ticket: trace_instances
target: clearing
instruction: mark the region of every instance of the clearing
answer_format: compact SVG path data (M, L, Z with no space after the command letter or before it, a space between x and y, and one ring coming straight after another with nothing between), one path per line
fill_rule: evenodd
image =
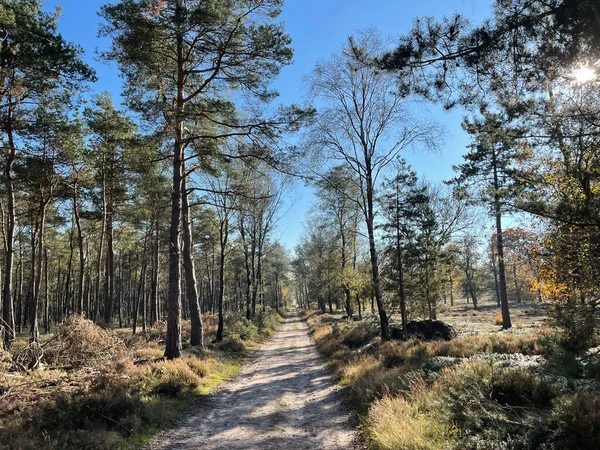
M326 450L355 448L358 437L350 422L348 413L342 403L336 387L325 368L309 335L306 323L297 315L292 315L284 320L276 334L259 348L256 354L242 369L239 375L221 390L205 399L175 427L159 435L149 448L154 449L198 449L208 450L225 449L292 449L296 450L305 449Z

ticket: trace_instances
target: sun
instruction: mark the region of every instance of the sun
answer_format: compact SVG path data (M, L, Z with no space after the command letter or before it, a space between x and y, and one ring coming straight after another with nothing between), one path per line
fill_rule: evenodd
M594 70L587 67L581 67L573 71L573 76L577 83L583 84L593 80L598 76Z

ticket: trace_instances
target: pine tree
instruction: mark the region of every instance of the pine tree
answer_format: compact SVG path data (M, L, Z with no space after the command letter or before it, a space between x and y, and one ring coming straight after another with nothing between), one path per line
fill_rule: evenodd
M104 5L101 14L106 23L101 34L113 37L112 50L104 56L118 62L127 83L125 93L131 107L159 129L169 132L173 143L172 160L173 166L169 258L168 328L165 355L170 359L179 357L181 352L181 300L179 232L181 215L183 164L186 159L195 156L194 145L203 141L222 138L229 135L246 135L272 128L267 121L260 118L247 123L237 119L234 105L223 93L233 89L242 89L261 102L271 100L275 93L268 89L268 83L279 71L282 66L291 63L290 38L284 33L282 24L275 22L283 2L274 0L257 3L253 1L228 2L195 0L191 1L151 2L136 0L123 0L115 4Z
M503 329L511 328L511 321L507 294L502 225L502 217L510 205L510 200L514 198L520 190L523 178L521 171L517 168L516 163L522 151L518 145L518 140L524 133L523 129L511 128L501 116L489 113L484 113L483 118L472 122L465 121L463 126L466 131L473 136L475 142L470 146L470 151L464 156L465 162L454 168L459 174L452 182L475 202L488 205L495 220L496 232L496 250L498 254L498 280L503 323Z
M41 10L42 4L34 0L10 0L0 3L0 32L2 36L0 44L0 102L2 142L3 146L3 175L6 192L6 205L7 223L5 233L5 253L3 299L3 308L4 346L8 348L15 337L15 328L13 308L14 298L12 291L15 224L15 211L14 164L20 156L21 151L19 144L27 116L32 106L41 103L44 97L51 93L68 89L75 89L84 81L94 79L94 73L81 59L81 52L80 48L64 40L57 30L57 13L48 13Z

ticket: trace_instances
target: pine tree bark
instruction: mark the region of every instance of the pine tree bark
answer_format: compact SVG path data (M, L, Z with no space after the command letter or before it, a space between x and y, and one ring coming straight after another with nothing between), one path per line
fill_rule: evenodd
M250 254L248 247L246 229L243 217L240 217L239 224L239 229L242 240L246 278L245 292L246 314L246 319L250 321L251 315L251 294L252 274L250 264Z
M192 232L187 187L185 175L182 180L182 196L183 254L185 279L186 295L189 310L191 326L191 331L190 344L193 346L203 346L203 329L198 296L197 284L193 254Z
M110 196L107 203L106 220L106 232L107 246L106 265L105 288L104 311L104 322L106 325L110 325L112 321L113 310L114 306L114 285L115 281L114 246L114 207L112 198Z
M496 153L494 146L492 146L493 183L494 189L494 207L496 227L496 232L498 259L499 276L501 307L503 323L503 329L508 329L512 327L508 302L505 268L503 242L501 209L499 189L499 183L497 166Z
M77 313L82 316L84 309L84 288L85 266L85 258L83 234L80 217L78 201L78 185L76 181L73 188L74 189L73 196L73 213L77 230L79 257L79 265L80 265L78 277L77 302Z
M158 293L159 277L159 222L157 217L154 227L155 227L152 246L153 250L153 263L152 272L151 295L150 322L151 328L158 321L158 307L159 297Z
M181 194L183 151L182 137L183 131L183 124L180 124L177 131L177 137L174 146L173 165L171 211L171 216L169 240L169 279L167 305L167 330L165 356L168 359L180 358L182 349L181 330L181 295L180 264L180 252L179 233L181 206Z
M5 252L4 281L2 301L3 305L2 312L2 325L4 328L4 348L9 350L15 338L15 320L13 307L12 284L13 279L12 274L13 270L14 252L15 212L15 201L13 181L13 167L16 156L16 148L12 132L13 111L12 106L9 106L8 111L7 123L9 124L6 131L9 148L4 171L7 202L7 218L5 238ZM12 105L11 101L8 105Z
M402 246L400 224L400 192L398 182L396 182L396 200L395 217L396 221L395 225L396 231L396 255L397 259L398 281L399 296L401 313L402 329L403 338L407 339L407 315L405 291Z
M224 292L224 274L226 255L226 248L228 240L229 226L227 218L221 220L219 229L220 245L219 275L218 313L218 326L216 340L218 342L222 341L224 328L223 306ZM224 212L225 216L228 213Z
M181 324L182 301L181 294L181 277L180 230L181 217L182 181L185 145L184 140L184 132L185 126L182 117L184 110L184 90L186 74L184 69L183 38L180 32L177 37L177 94L175 104L176 108L177 122L174 128L175 134L173 153L172 194L171 199L171 216L169 236L169 279L167 303L167 330L165 352L165 358L170 359L180 358L182 349Z
M44 253L44 238L46 211L47 202L43 198L40 203L38 223L35 241L35 250L34 273L33 280L34 284L30 301L29 311L30 315L30 342L39 343L39 326L38 313L40 293L42 274L42 269Z

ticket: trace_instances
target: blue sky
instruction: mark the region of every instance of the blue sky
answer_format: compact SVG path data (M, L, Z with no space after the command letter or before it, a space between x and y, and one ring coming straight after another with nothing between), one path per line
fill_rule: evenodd
M309 73L317 60L326 58L340 48L348 36L363 28L377 28L384 37L394 38L406 32L416 17L431 16L440 18L458 11L476 23L489 15L490 0L287 0L281 18L285 22L287 32L291 35L295 52L294 65L284 68L275 84L281 94L278 101L283 104L302 103L304 99L302 78ZM86 53L85 60L96 69L99 80L92 88L93 92L108 90L117 98L121 92L121 83L116 65L98 61L94 52L108 48L109 41L97 37L99 19L97 12L105 1L85 0L50 0L45 2L45 8L50 9L62 4L62 16L59 22L59 29L65 38L82 46ZM452 165L459 163L469 140L460 127L463 111L444 112L440 107L430 105L430 115L447 130L445 142L439 154L408 152L403 155L420 175L432 181L444 180L452 177ZM298 185L292 196L295 203L285 205L286 215L279 221L276 235L287 248L293 248L302 233L302 223L309 211L312 203L312 192L309 187Z

